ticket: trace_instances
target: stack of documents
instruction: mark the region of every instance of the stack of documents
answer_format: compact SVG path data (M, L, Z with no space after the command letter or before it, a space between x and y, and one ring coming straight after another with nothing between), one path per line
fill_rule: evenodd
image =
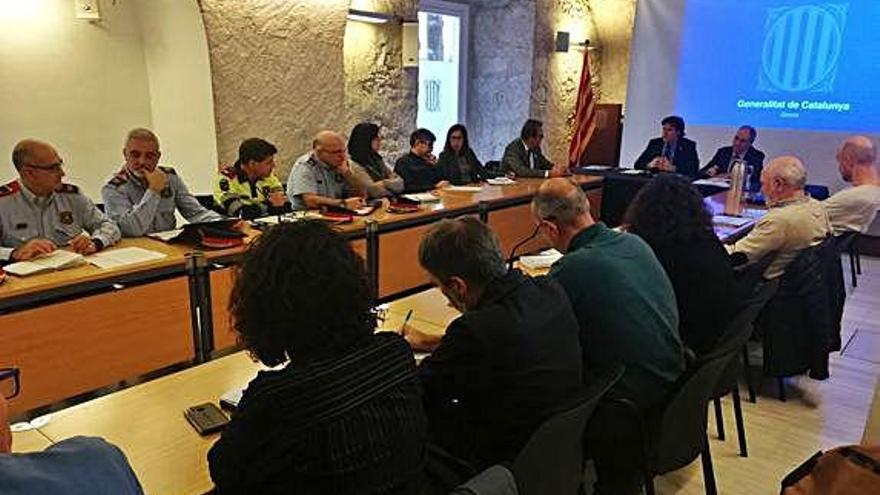
M520 263L527 268L532 270L539 269L544 269L548 268L559 259L563 256L561 253L555 249L548 249L536 255L527 255L519 258Z
M713 215L713 222L715 225L735 227L741 227L753 221L754 220L750 218L724 215Z
M691 182L696 185L703 185L719 187L728 188L730 187L730 180L725 177L717 177L713 178L701 179Z
M10 264L3 268L8 273L19 276L28 276L50 271L61 270L74 267L79 266L85 263L85 259L82 255L69 251L59 249L28 261L23 261Z
M96 267L105 269L110 268L115 268L129 265L157 260L166 257L166 254L159 252L135 247L113 249L88 256L85 260Z

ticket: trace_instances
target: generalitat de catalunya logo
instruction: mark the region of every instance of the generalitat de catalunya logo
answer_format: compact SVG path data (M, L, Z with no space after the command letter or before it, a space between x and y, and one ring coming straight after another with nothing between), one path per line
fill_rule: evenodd
M772 8L768 9L767 15L758 90L793 92L830 92L833 88L844 39L844 31L849 4L817 4Z

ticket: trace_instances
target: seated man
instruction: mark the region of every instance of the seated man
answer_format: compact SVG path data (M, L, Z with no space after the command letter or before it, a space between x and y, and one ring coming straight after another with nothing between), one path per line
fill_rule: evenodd
M736 265L742 262L756 262L767 256L774 256L763 274L765 279L772 280L782 276L786 267L802 249L821 243L831 232L831 227L823 204L805 194L806 171L801 161L794 156L783 156L771 160L761 175L762 190L769 210L756 224L752 231L746 237L727 247Z
M347 156L345 142L341 135L331 131L322 131L314 138L312 151L297 160L291 170L287 186L287 194L295 210L316 209L327 206L343 207L354 210L363 206L366 191L362 183L355 179Z
M544 156L540 148L544 137L542 121L528 119L522 127L520 137L506 146L501 162L502 170L506 173L512 173L519 177L535 177L542 178L563 176L566 172L564 166L556 166Z
M283 186L273 173L274 159L277 149L274 145L260 138L249 138L242 142L239 148L238 159L232 166L222 169L218 175L214 188L214 202L227 216L251 219L263 216L283 213L289 210Z
M402 177L404 182L404 192L420 192L447 187L449 182L444 169L437 165L437 159L432 153L434 143L436 139L435 135L429 130L420 128L413 132L410 137L411 150L408 154L401 157L396 161L394 169L395 173Z
M577 322L561 287L548 277L532 279L517 270L508 271L496 237L486 225L471 216L452 220L442 220L425 235L419 249L420 263L453 306L464 314L452 321L440 341L407 331L407 339L418 348L437 348L418 366L425 408L428 418L430 440L446 451L479 471L493 464L512 461L538 426L581 389L582 375Z
M765 157L764 153L753 147L757 134L755 127L744 125L739 128L734 136L732 145L719 148L708 164L700 172L700 176L709 177L727 174L735 161L743 161L746 166L751 168L751 174L749 180L749 187L751 191L758 191L760 187L760 177Z
M698 176L699 160L695 142L685 137L685 122L680 116L668 116L662 120L662 136L650 140L646 148L635 162L635 169L647 169L665 172L676 172L694 179Z
M89 198L82 194L76 186L62 183L64 175L62 160L50 144L34 140L23 140L14 147L12 160L20 179L0 187L0 261L24 261L66 246L71 250L84 255L94 253L117 242L120 238L119 228L101 212Z
M102 189L102 195L107 215L118 224L123 236L136 237L154 232L174 229L177 223L174 210L179 210L182 216L190 222L201 222L224 219L223 216L202 206L192 194L173 168L157 165L161 155L158 138L149 129L135 129L129 132L123 150L125 164Z
M852 183L853 187L838 192L823 202L836 236L849 232L864 233L870 226L880 207L880 175L875 165L876 153L873 143L867 137L857 136L848 139L838 148L837 157L841 177L847 182Z
M142 495L143 491L125 456L120 449L102 439L80 436L61 441L41 452L11 454L12 438L9 425L6 398L0 393L0 493L7 495L46 493L71 495L76 494L103 495Z
M664 400L685 368L684 351L678 332L679 321L674 290L663 268L648 245L636 235L616 232L593 220L587 198L582 189L571 181L560 178L543 183L532 202L533 214L543 234L564 256L551 267L550 276L560 282L573 306L580 328L580 338L585 375L624 363L626 369L621 379L609 392L610 397L629 399L642 411L655 407ZM599 408L591 421L587 443L591 448L597 472L597 493L627 494L636 492L642 483L637 461L640 443L633 433L633 425L620 419L612 409Z

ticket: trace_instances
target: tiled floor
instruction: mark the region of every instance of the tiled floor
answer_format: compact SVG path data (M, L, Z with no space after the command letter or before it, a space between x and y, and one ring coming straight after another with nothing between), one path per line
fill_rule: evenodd
M863 274L858 279L858 288L854 290L849 287L843 322L843 352L831 356L831 377L822 383L802 376L787 381L788 402L780 402L776 397L775 380L764 380L757 404L743 403L750 458L739 458L730 400L724 399L727 441L721 442L715 437L714 422L710 416L710 439L719 493L729 495L779 494L779 482L785 475L817 451L840 445L860 443L880 369L880 259L862 257ZM665 494L699 495L705 494L699 460L686 468L658 479L658 493ZM849 282L848 263L844 267Z

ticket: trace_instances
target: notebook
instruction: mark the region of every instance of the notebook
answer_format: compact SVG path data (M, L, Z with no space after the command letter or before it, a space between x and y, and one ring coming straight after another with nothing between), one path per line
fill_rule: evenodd
M120 267L129 265L157 260L166 257L166 254L159 252L136 247L114 249L92 255L85 258L86 261L93 265L103 269Z
M500 185L508 185L515 184L516 181L508 177L504 176L502 177L492 178L485 180L488 184L497 186Z
M79 266L85 263L85 259L82 255L62 249L59 249L28 261L23 261L10 264L3 268L8 273L23 277L51 271L60 270Z
M452 192L464 192L473 193L482 191L482 187L478 186L449 186L443 190L445 191Z
M415 193L405 194L401 196L405 198L415 202L421 203L438 202L440 201L440 197L428 192L422 193Z

